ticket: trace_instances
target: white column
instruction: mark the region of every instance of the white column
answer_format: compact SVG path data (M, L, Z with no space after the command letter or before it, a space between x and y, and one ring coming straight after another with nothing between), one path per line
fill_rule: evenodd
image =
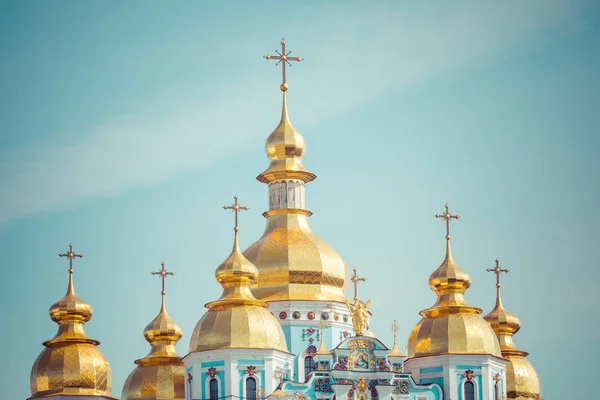
M304 209L305 203L305 182L298 180L282 180L273 182L269 186L269 210L272 210L284 208L289 208Z

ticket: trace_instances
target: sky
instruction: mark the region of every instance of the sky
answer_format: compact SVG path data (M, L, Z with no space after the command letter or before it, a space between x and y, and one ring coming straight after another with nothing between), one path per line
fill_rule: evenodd
M262 235L268 190L254 178L268 166L263 144L279 121L281 107L280 70L261 57L277 48L283 36L294 54L306 59L288 70L288 104L291 121L308 142L304 166L319 177L305 188L312 230L335 248L367 281L361 285L359 296L372 300L372 330L391 348L393 319L400 324L399 343L405 343L422 310L436 301L426 282L444 257L444 224L433 217L449 202L451 211L462 217L451 226L454 260L472 276L467 302L489 313L495 302L495 277L486 271L497 257L510 272L501 278L504 306L521 319L522 328L514 340L540 373L545 399L586 398L591 387L576 382L592 382L600 350L595 312L600 305L596 284L600 280L596 198L600 195L600 112L600 7L592 1L547 0L543 1L365 2L352 1L256 2L134 1L125 2L0 1L0 251L4 268L0 298L4 311L0 335L6 367L0 375L0 398L27 399L31 366L57 328L48 315L48 307L65 295L69 264L58 256L70 243L86 256L75 264L75 287L79 296L93 306L94 316L85 326L113 367L113 396L120 397L124 380L150 348L141 333L160 308L160 280L150 275L163 261L177 274L166 282L168 311L185 332L176 349L185 356L192 330L205 311L204 304L221 295L213 272L231 250L233 218L221 208L237 194L250 211L240 215L240 244L245 249Z

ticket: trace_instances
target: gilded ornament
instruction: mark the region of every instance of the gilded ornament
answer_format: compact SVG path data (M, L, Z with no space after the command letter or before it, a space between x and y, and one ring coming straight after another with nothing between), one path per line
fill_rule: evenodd
M233 206L225 206L225 209L230 209L235 213L234 242L232 252L217 269L215 273L216 280L223 286L223 292L220 298L207 304L208 311L197 324L193 332L190 342L190 352L211 350L223 348L270 349L287 352L287 345L284 333L278 321L266 308L268 304L255 298L250 290L251 285L256 281L258 274L258 269L240 252L238 238L238 213L248 208L238 204L236 195Z
M353 329L357 336L364 336L368 333L367 330L369 314L370 300L365 304L363 301L359 300L354 304L349 303L346 299L346 304L351 315L353 324Z
M497 258L494 269L489 268L485 270L492 272L496 275L496 303L494 309L484 317L495 333L498 339L503 358L507 359L505 384L508 398L542 399L542 387L537 372L527 358L528 353L517 348L513 341L513 337L520 329L520 323L519 319L504 308L501 296L500 283L499 279L502 273L507 273L508 269L501 269L499 263Z
M368 387L367 380L366 378L361 378L358 380L357 387L361 393L366 391Z
M174 276L174 272L166 271L164 260L161 264L161 270L152 272L152 275L158 275L161 279L161 308L158 316L148 324L144 330L144 336L151 346L151 350L146 357L136 360L137 367L128 377L123 387L122 400L155 400L168 398L175 400L183 400L185 396L185 367L175 348L176 344L182 336L182 330L171 318L166 311L165 296L165 280L167 276Z
M483 310L466 304L464 295L471 283L470 275L460 268L451 255L449 224L451 220L457 220L459 216L451 214L446 203L444 214L436 214L434 217L444 219L446 227L446 255L443 262L431 275L429 279L430 288L437 294L437 301L433 306L420 312L423 317L410 334L408 342L408 354L409 358L448 354L486 354L501 357L498 341L494 333L480 315Z
M59 253L59 257L66 257L69 261L69 278L67 292L63 298L50 307L49 311L51 319L58 324L58 331L55 337L43 343L45 347L36 360L32 368L30 380L31 398L40 398L50 396L72 395L87 396L104 396L111 399L112 377L110 365L102 353L97 347L100 343L86 335L83 325L90 320L93 312L91 306L79 298L75 293L73 279L73 260L84 256L73 251L73 245L69 243L69 251L65 253Z

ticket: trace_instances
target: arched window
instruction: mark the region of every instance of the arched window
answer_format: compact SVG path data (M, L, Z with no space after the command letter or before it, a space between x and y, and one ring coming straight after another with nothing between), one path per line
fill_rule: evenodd
M307 356L304 360L305 381L306 382L307 381L310 374L310 373L316 369L315 364L313 357L309 356Z
M256 380L251 377L246 379L246 394L245 398L248 400L256 400Z
M473 382L469 381L466 381L464 385L464 395L465 395L464 399L467 400L475 400L475 390Z
M219 398L218 387L218 383L217 379L213 378L214 379L211 379L209 384L210 394L210 400L215 400Z

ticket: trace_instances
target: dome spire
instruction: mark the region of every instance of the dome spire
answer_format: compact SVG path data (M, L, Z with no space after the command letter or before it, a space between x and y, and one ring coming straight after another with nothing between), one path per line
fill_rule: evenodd
M450 221L453 219L458 220L460 216L451 214L447 203L445 206L445 212L442 214L435 214L435 218L442 219L445 221L446 229L446 251L444 260L438 269L434 271L430 277L429 282L430 287L438 296L438 301L430 310L436 309L438 311L444 310L448 313L452 309L481 313L482 310L465 305L464 294L470 285L471 281L469 274L465 271L461 269L452 257L450 241Z
M500 289L500 274L509 272L509 270L500 268L499 260L495 259L495 268L487 268L486 271L493 272L496 276L496 301L494 309L483 318L488 322L498 339L502 356L508 361L506 368L506 386L507 398L522 398L541 399L542 386L536 371L532 364L527 360L528 353L517 348L513 341L513 335L517 333L520 329L520 323L519 318L507 311L502 304Z
M432 307L423 310L419 313L423 317L410 334L408 342L408 354L409 358L448 354L487 354L500 357L501 353L497 338L492 329L480 315L482 310L467 304L464 295L471 283L471 279L468 273L459 267L452 257L450 245L450 220L459 219L459 215L452 215L446 203L444 214L435 214L435 218L444 219L446 226L446 253L443 262L431 275L429 279L429 287L437 294L437 300Z
M280 324L266 308L268 303L256 299L250 290L250 286L255 282L258 276L258 270L240 251L238 240L238 213L249 208L238 204L238 197L234 195L234 203L230 206L223 206L224 209L233 211L235 215L234 237L233 248L230 254L219 266L215 272L215 277L224 289L220 298L205 305L208 311L198 322L190 340L190 352L198 352L224 348L271 349L287 352L287 344Z
M171 360L177 363L181 361L176 351L175 346L182 336L182 330L167 313L165 297L165 280L167 276L175 276L174 272L165 270L165 262L161 261L161 270L151 272L152 275L158 275L161 279L161 308L159 314L148 324L144 330L144 338L151 344L152 348L149 354L144 358L134 361L139 365L163 364L165 362L168 364Z
M71 394L95 396L106 396L111 399L111 382L112 378L110 366L105 357L97 347L101 342L89 337L84 330L84 324L91 319L93 311L90 305L77 296L74 289L73 274L73 260L84 256L74 252L72 243L70 243L68 252L58 254L60 258L65 257L69 260L69 279L66 295L60 300L51 306L49 310L50 318L58 324L58 331L53 338L44 342L45 348L38 357L32 368L30 383L32 393L31 398L45 397L49 395ZM83 366L95 365L95 372L89 374Z
M494 309L483 318L490 324L498 338L503 355L508 354L516 354L526 356L527 353L517 349L513 341L513 335L520 330L520 322L518 318L506 310L502 304L500 286L500 274L509 272L509 270L500 268L499 259L495 259L495 268L487 268L486 272L493 272L496 276L496 301Z
M235 195L233 204L229 206L222 206L226 210L232 210L235 216L234 235L234 239L232 251L216 270L215 274L216 280L223 286L223 294L219 299L206 305L208 309L216 308L220 309L232 307L236 305L253 305L266 306L266 303L257 300L252 294L250 290L250 286L256 279L258 275L258 271L254 265L244 257L239 247L238 235L239 229L238 218L238 214L242 211L248 210L249 208L238 203L238 196Z
M392 350L388 355L388 356L397 357L405 357L405 355L401 353L397 345L397 333L399 329L399 325L397 323L395 319L392 325L391 329L393 333L393 346Z
M165 280L167 276L174 276L175 272L165 270L165 262L161 261L161 270L151 272L152 275L158 275L161 279L161 306L159 314L144 328L144 337L151 344L151 349L146 357L135 360L136 367L131 373L123 386L122 395L122 400L145 400L162 399L185 400L185 385L184 380L185 368L181 358L177 353L175 346L182 336L182 330L168 314L166 310L165 299Z
M294 179L305 183L313 180L317 177L303 167L302 162L305 150L305 141L301 134L292 126L288 115L286 93L288 89L288 85L286 79L286 67L292 67L291 61L301 62L303 58L290 56L291 51L287 51L285 47L286 43L282 38L281 45L283 49L274 51L278 54L263 56L268 60L277 60L275 66L281 66L282 70L282 82L279 89L283 92L282 112L280 121L277 127L271 134L267 140L266 145L266 149L268 157L271 163L268 169L256 178L263 183L270 183L274 181L289 179ZM283 208L303 208L295 206L293 207L280 207Z

